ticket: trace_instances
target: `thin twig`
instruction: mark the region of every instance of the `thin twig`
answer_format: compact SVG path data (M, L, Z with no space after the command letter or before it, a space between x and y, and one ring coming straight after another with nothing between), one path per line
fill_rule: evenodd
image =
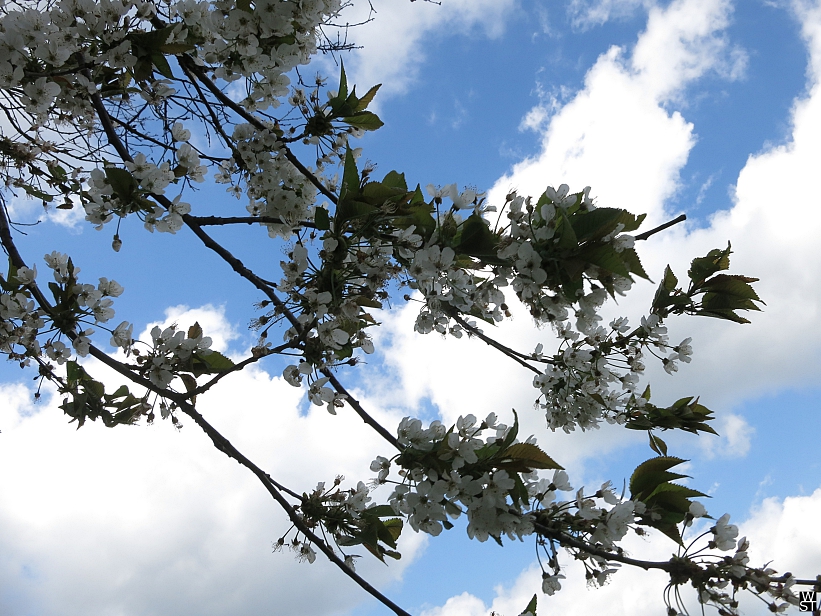
M457 314L453 314L452 318L470 333L469 334L477 337L488 345L493 347L523 366L537 374L543 374L540 370L526 362L521 354L491 338L483 333L477 328L471 325Z
M262 224L287 224L281 219L276 217L264 216L239 216L231 217L209 216L190 216L191 219L201 226L221 226L235 224L246 224L250 225L255 223ZM297 226L309 228L316 228L315 222L309 221L300 221Z
M686 220L687 218L685 214L681 214L681 215L672 220L665 223L655 228L635 236L634 240L645 240L657 233L675 225L682 222Z

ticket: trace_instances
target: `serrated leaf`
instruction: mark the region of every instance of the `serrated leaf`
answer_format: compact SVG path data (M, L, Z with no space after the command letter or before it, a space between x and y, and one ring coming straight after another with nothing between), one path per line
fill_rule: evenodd
M758 281L758 279L744 276L736 275L719 274L705 281L700 287L714 293L757 301L761 301L758 295L749 283Z
M372 101L382 84L377 84L371 88L364 96L359 99L357 104L354 109L355 113L356 112L364 111Z
M572 217L571 222L579 241L583 241L592 238L599 239L610 233L615 229L624 210L613 208L597 208L588 212L580 212Z
M380 205L389 199L398 197L402 195L404 191L391 187L379 182L367 182L362 188L362 197L367 201L375 205Z
M368 111L362 111L352 115L340 118L341 121L346 123L353 127L368 131L373 131L381 128L384 124L376 114Z
M558 241L556 242L559 248L563 250L572 250L578 246L578 241L572 226L566 214L557 211L558 218L558 222L555 235Z
M728 269L730 265L729 255L731 254L731 247L728 241L728 246L725 250L715 249L711 250L705 257L696 258L691 262L691 266L688 271L688 275L694 286L698 287L703 281L717 272Z
M344 62L340 60L340 80L336 98L344 100L348 98L348 88L346 74L344 68Z
M667 495L671 494L685 498L698 497L706 497L707 495L695 490L682 485L665 482L658 485L644 500L650 500L663 494ZM686 512L687 508L683 511Z
M393 508L389 505L377 505L365 509L362 513L363 515L367 515L379 517L384 517L395 516L397 515Z
M517 443L512 445L499 454L500 458L499 464L512 467L532 469L550 469L563 470L563 467L556 462L535 444L529 443Z
M606 271L628 278L630 274L620 255L612 245L606 244L586 249L579 253L579 257L596 266Z
M192 356L191 371L196 377L204 374L213 374L227 371L234 367L234 363L224 355L216 351L212 351L208 354L196 353Z
M648 275L644 269L640 259L634 248L624 248L620 254L622 260L629 271L634 274L649 281L650 279Z
M532 615L532 616L536 616L537 612L537 596L535 593L525 608L521 613L520 616L523 616L528 613Z
M346 147L345 164L344 162L342 184L340 191L340 202L344 199L346 199L358 194L360 186L360 178L354 157L350 147Z
M388 186L392 188L397 188L403 191L407 192L408 189L404 173L399 173L395 171L390 171L385 177L382 181L382 185Z
M664 475L669 469L687 461L680 458L669 456L659 456L648 460L637 466L630 478L630 482L629 486L632 494L636 496L646 493L660 483L668 480ZM670 473L670 475L675 475L675 473Z

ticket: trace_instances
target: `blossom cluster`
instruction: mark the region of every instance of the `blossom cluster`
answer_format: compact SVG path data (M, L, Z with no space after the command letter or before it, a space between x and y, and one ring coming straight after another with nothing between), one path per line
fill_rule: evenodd
M0 351L27 366L31 358L43 357L62 365L75 353L82 358L88 355L94 329L84 327L87 323L101 324L106 323L114 317L113 298L120 296L125 289L115 281L100 277L98 284L80 283L77 278L80 268L75 267L68 255L54 251L44 256L45 263L52 272L54 286L52 292L56 304L49 310L36 305L32 291L36 286L38 272L36 267L20 267L3 286L3 291L0 295ZM47 322L53 322L58 317L62 323L62 329L46 329ZM69 336L71 347L62 340L63 336ZM43 332L47 338L42 344L38 338Z

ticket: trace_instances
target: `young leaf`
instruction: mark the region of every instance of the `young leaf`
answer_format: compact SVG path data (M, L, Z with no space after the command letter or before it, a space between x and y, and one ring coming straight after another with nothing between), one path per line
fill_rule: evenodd
M340 120L356 128L368 131L373 131L378 129L384 125L380 118L374 113L367 111L362 111L349 116L340 118Z
M538 595L534 594L530 601L522 612L519 616L525 616L529 614L531 616L536 616L537 612L537 596Z
M529 443L517 443L512 445L499 454L499 466L511 470L518 472L529 472L535 469L552 469L563 470L563 467L556 462L536 445Z
M666 443L660 438L652 434L652 432L648 431L651 449L657 453L661 456L666 456L668 449Z
M364 96L359 99L357 104L354 109L355 113L356 112L364 111L373 99L377 92L381 86L381 84L377 84L371 88Z
M713 249L704 257L694 259L691 263L691 267L688 271L688 275L691 280L694 287L698 287L705 280L717 272L728 269L730 265L729 255L731 254L731 247L728 241L728 246L725 250Z

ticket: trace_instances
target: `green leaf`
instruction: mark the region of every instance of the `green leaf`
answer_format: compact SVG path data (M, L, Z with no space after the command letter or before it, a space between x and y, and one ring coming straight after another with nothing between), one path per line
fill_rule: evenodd
M234 367L235 364L228 358L222 354L216 351L212 351L208 354L196 353L191 357L191 372L196 376L219 373L227 371Z
M557 240L558 247L563 250L572 250L578 246L578 241L575 233L567 215L557 210L558 223L555 236Z
M151 78L153 71L153 63L147 58L142 57L138 59L132 71L134 80L138 82L144 82Z
M666 443L660 438L654 435L648 431L651 449L657 453L661 456L666 456L668 449Z
M373 131L378 129L384 125L380 118L374 113L367 111L362 111L349 116L340 118L340 120L356 128L368 131Z
M647 496L645 500L649 500L660 495L664 494L668 497L670 493L687 498L694 497L706 497L707 495L693 489L677 484L667 482L661 483L654 489L652 493ZM686 513L689 507L689 503L681 512Z
M402 196L406 192L400 189L387 186L383 183L377 182L367 182L362 188L362 197L368 202L375 205L381 205L386 201L390 199L395 199Z
M669 473L667 470L687 461L676 457L660 456L648 460L642 463L636 468L631 476L629 486L631 491L632 497L642 500L642 496L650 493L661 483L673 479L683 478L685 476L674 473Z
M459 251L472 256L491 256L495 257L497 253L497 239L479 214L474 213L462 224L460 234L457 236L458 242L454 247Z
M694 259L691 263L691 266L687 274L696 288L705 280L717 272L728 269L730 265L729 255L731 254L731 246L728 241L728 246L725 250L713 249L704 257Z
M536 445L531 443L517 443L512 445L499 454L499 466L511 470L518 472L529 472L534 469L552 469L563 470L563 467L556 462Z
M761 302L760 298L749 283L758 281L758 279L739 275L735 275L719 274L703 282L700 288L708 290L709 292L738 298L754 300Z
M624 225L622 232L628 233L638 229L646 218L647 214L641 214L637 216L626 210L622 210L622 214L618 222Z
M582 241L593 238L599 239L610 233L615 229L624 210L613 208L598 208L587 212L579 212L573 216L571 220L573 228L579 240Z
M340 202L344 199L349 198L349 195L358 195L360 187L360 178L354 157L350 147L346 147L345 161L343 171L342 185L340 191Z
M354 108L354 111L357 112L364 111L372 101L382 84L377 84L371 88L364 96L359 99L357 104Z
M53 195L48 194L38 189L33 186L27 184L23 184L22 187L27 194L35 198L40 199L45 202L49 202L53 200Z
M192 51L197 48L195 46L187 43L167 43L159 46L159 51L164 54L175 55L186 53Z
M137 181L129 171L125 169L114 167L104 167L107 181L117 196L123 201L127 203L131 201L137 188Z
M611 244L604 244L583 250L578 254L579 258L583 259L592 264L606 271L628 278L630 277L630 273L623 261L620 255Z
M387 517L396 516L396 513L393 508L389 505L376 505L365 509L362 513L362 515L366 515L378 517Z
M522 612L519 616L524 616L529 613L532 616L536 616L537 612L537 596L538 595L534 594L530 601Z
M330 220L328 210L323 207L317 207L315 210L314 222L318 230L330 230Z
M344 62L340 61L341 68L340 75L340 80L336 98L343 100L347 99L348 95L348 90L346 74L344 68Z
M151 54L151 59L152 63L163 76L169 79L173 79L174 76L170 66L164 54L159 51Z
M649 281L650 279L643 267L636 251L632 248L624 248L620 254L622 260L629 271L634 274Z
M400 189L406 193L408 189L404 173L399 173L395 171L390 171L382 181L383 185L393 188Z

